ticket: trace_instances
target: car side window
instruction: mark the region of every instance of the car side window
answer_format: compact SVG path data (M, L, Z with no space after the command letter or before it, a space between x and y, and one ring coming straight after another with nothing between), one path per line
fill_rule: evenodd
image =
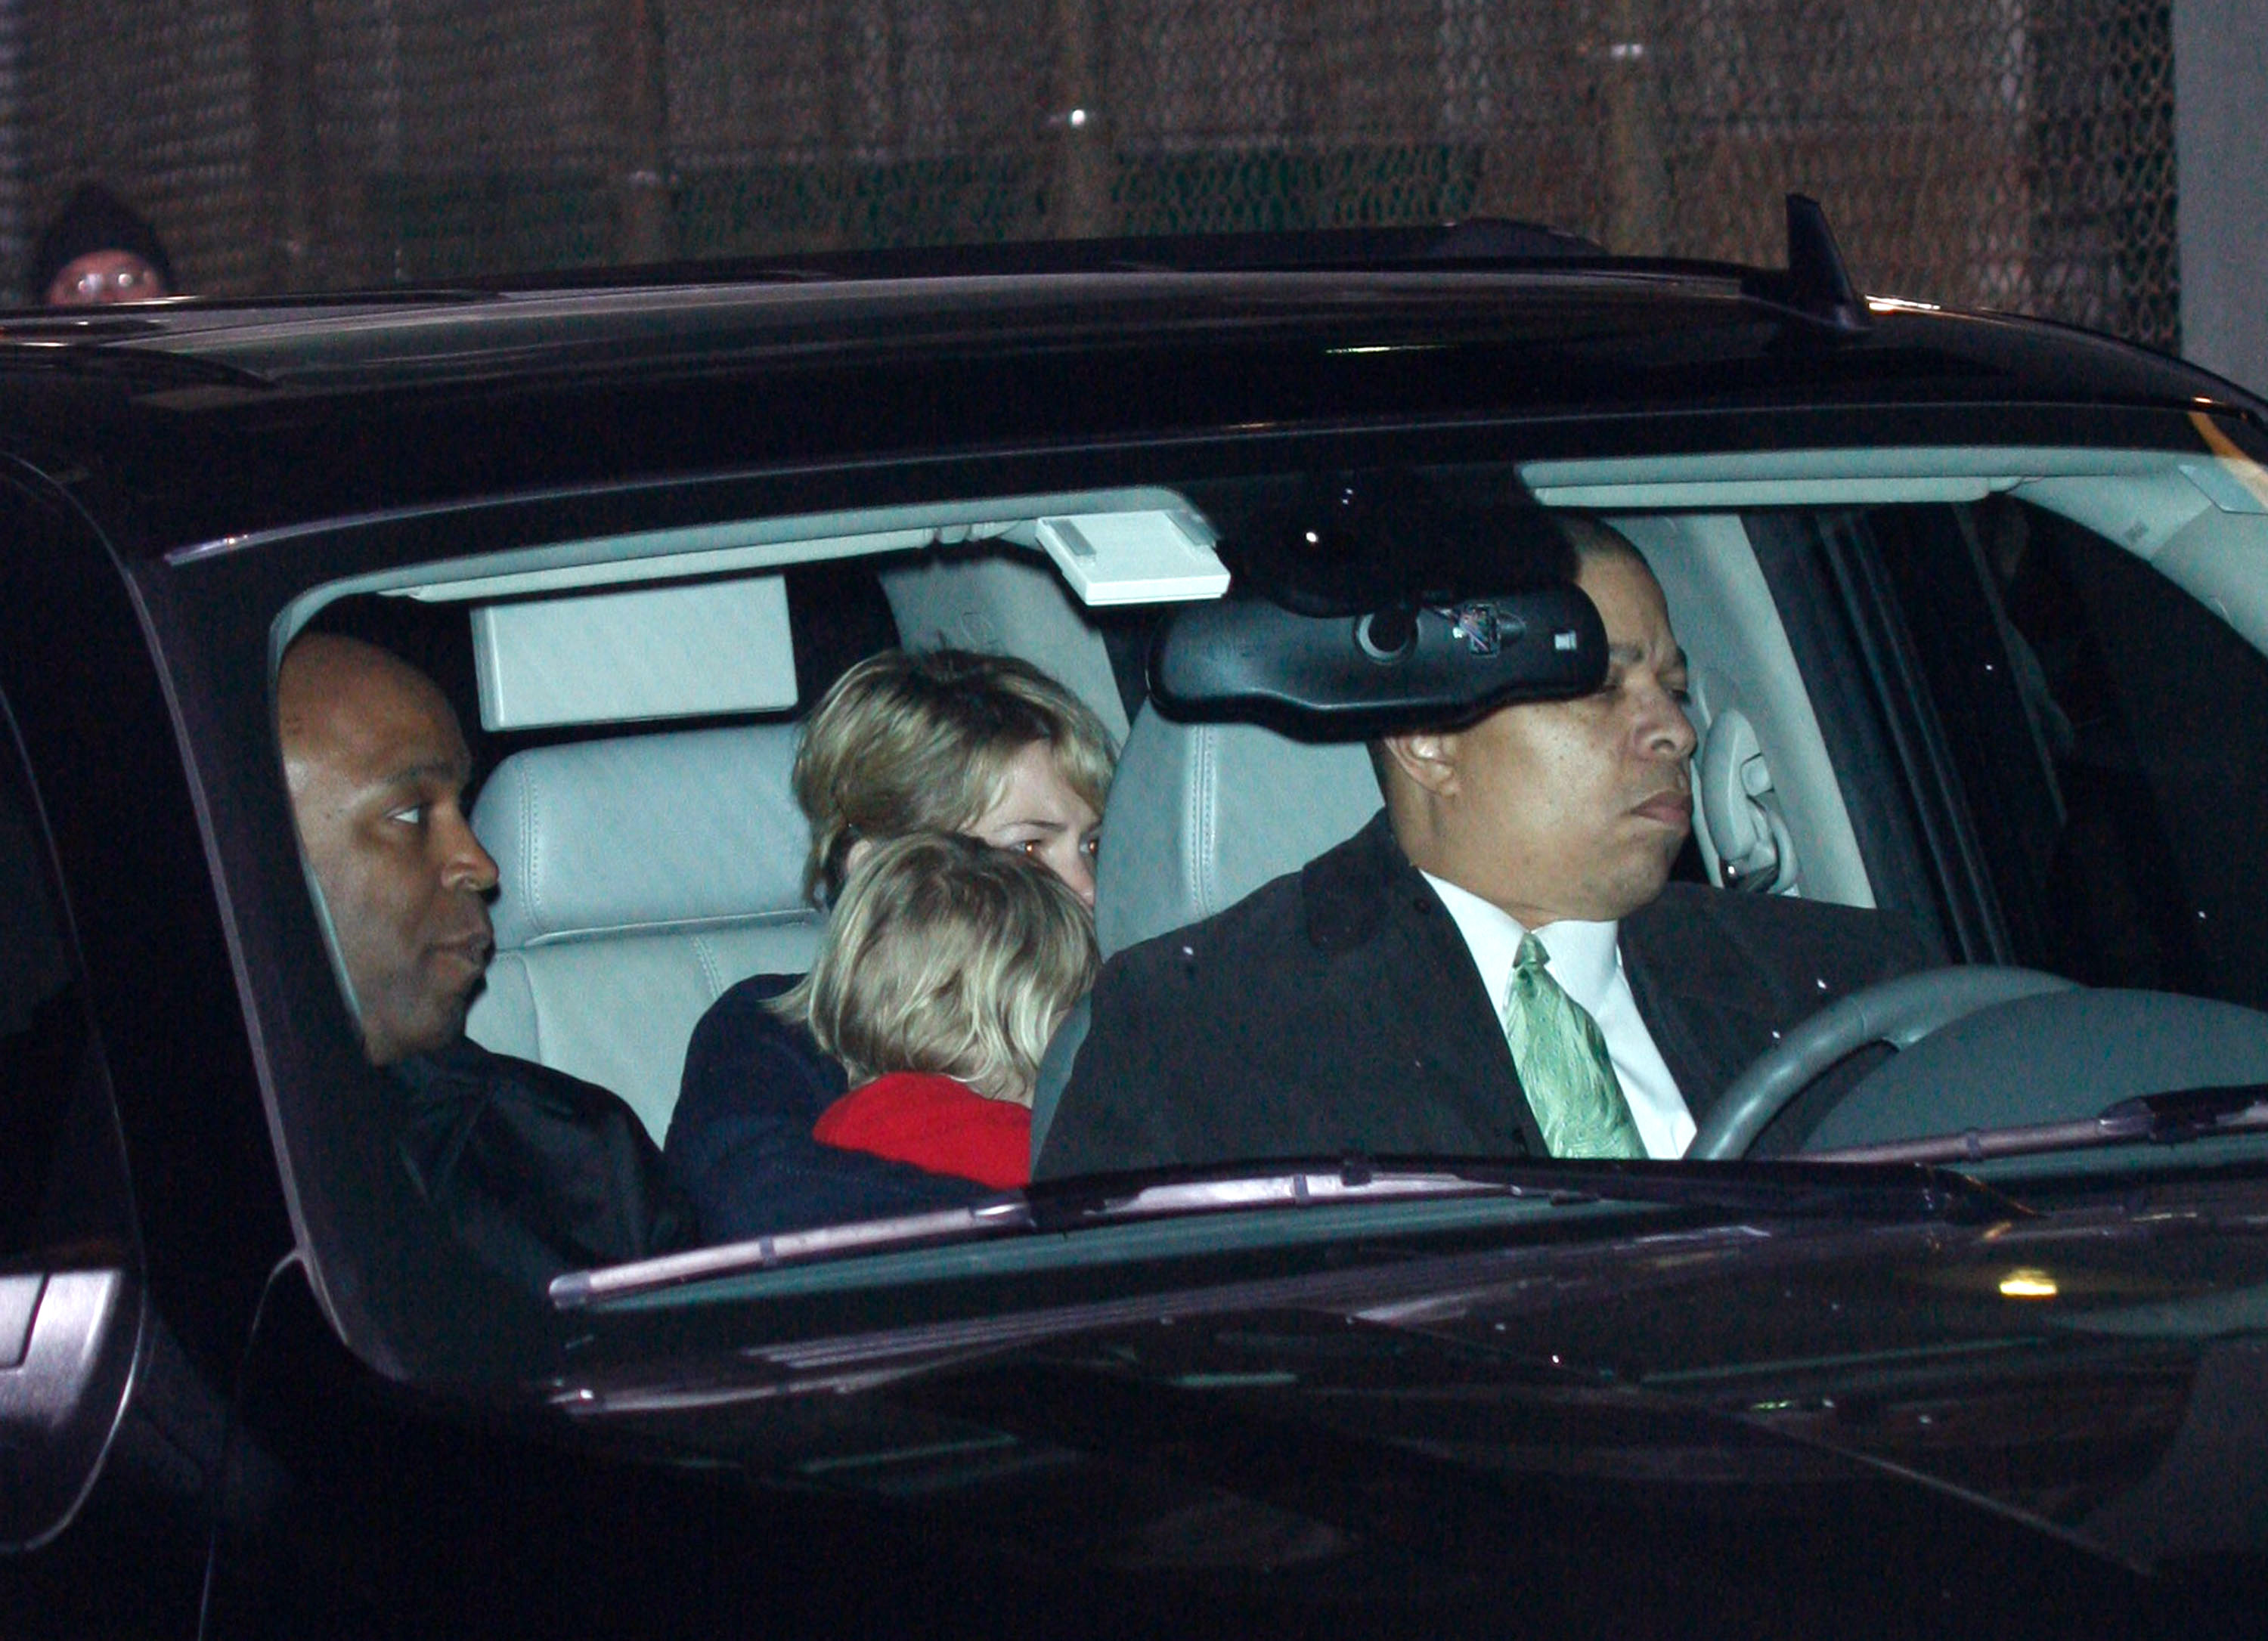
M2174 990L2268 1006L2268 916L2257 891L2264 870L2260 816L2268 813L2268 663L2220 616L2136 556L2065 519L2004 497L1883 531L1884 553L1994 884L2016 960L2092 984ZM1972 600L1955 592L1965 582L1985 595Z

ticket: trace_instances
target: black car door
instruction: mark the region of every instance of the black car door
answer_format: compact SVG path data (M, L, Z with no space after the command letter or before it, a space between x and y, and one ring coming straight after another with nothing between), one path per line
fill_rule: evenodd
M11 1633L194 1635L210 1534L210 1503L226 1445L230 1388L266 1272L290 1247L215 898L161 688L111 553L72 497L23 467L0 476L0 1627Z

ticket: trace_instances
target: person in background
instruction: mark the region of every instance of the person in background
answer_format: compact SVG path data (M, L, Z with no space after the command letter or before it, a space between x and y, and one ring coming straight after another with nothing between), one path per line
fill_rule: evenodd
M1031 1157L1031 1107L1040 1060L1061 1018L1090 987L1100 962L1090 912L1059 879L1012 856L956 834L922 834L879 844L849 878L811 974L771 1004L777 1017L799 1026L859 1084L823 1112L813 1131L819 1141L1004 1189L1028 1182Z
M814 903L830 907L869 852L893 838L921 832L953 832L1027 859L1060 879L1079 903L1092 908L1097 833L1115 763L1108 732L1088 708L1040 670L1012 658L950 650L880 652L852 667L828 690L807 723L793 774L794 793L812 828L805 883ZM705 1241L730 1241L822 1224L887 1217L964 1204L983 1194L972 1182L814 1141L813 1124L849 1087L843 1068L799 1025L783 1020L768 1006L796 977L762 974L728 989L695 1028L664 1151L673 1175L693 1200Z
M94 305L164 298L178 292L174 272L164 247L147 222L100 184L87 183L76 189L39 238L33 248L27 289L33 300L52 306Z

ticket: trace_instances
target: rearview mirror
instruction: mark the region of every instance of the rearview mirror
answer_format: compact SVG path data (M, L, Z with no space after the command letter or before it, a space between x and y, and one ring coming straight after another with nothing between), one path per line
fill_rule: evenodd
M1160 629L1148 659L1151 692L1167 716L1187 722L1250 721L1309 741L1348 740L1469 724L1508 703L1577 697L1600 688L1607 668L1607 642L1597 610L1580 588L1561 583L1504 596L1465 599L1448 605L1395 606L1356 615L1307 615L1258 599L1188 607L1174 613Z

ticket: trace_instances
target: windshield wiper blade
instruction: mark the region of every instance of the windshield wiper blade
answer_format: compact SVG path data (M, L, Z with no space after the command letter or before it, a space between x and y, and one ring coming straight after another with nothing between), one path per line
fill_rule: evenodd
M1074 1179L1035 1184L1027 1192L1040 1230L1056 1232L1108 1223L1247 1209L1290 1208L1496 1196L1560 1206L1609 1202L1701 1208L1743 1214L1984 1223L2029 1212L1999 1193L1958 1174L1896 1169L1823 1172L1798 1162L1574 1161L1352 1158L1336 1162L1287 1163L1264 1171L1244 1165Z
M1035 1188L1031 1196L1014 1192L966 1208L792 1231L600 1269L565 1273L551 1280L548 1293L556 1310L564 1310L711 1278L1035 1230L1058 1231L1104 1221L1303 1203L1380 1201L1404 1197L1507 1192L1506 1181L1440 1169L1381 1171L1352 1161L1325 1170L1185 1174L1098 1193L1085 1181ZM1509 1194L1563 1195L1558 1190L1524 1191L1515 1185Z
M2268 1130L2268 1084L2191 1089L2132 1098L2113 1104L2095 1117L2061 1122L1981 1130L1806 1153L1805 1163L1957 1163L2134 1144L2179 1144L2224 1134Z
M1584 1162L1438 1159L1348 1159L1253 1166L1248 1163L1046 1181L967 1208L793 1231L555 1277L548 1289L554 1309L563 1311L704 1280L917 1247L1037 1232L1053 1233L1146 1220L1231 1212L1494 1197L1560 1206L1608 1203L1663 1205L1764 1216L1983 1223L2029 1213L1989 1188L1957 1174L1907 1169L1822 1171L1803 1163Z
M1276 1206L1311 1206L1476 1195L1559 1196L1484 1172L1476 1174L1451 1167L1376 1168L1357 1160L1332 1166L1169 1179L1099 1189L1082 1181L1067 1188L1040 1187L1041 1211L1052 1229L1066 1210L1079 1221L1133 1219Z
M964 1208L787 1232L596 1269L564 1273L551 1281L548 1293L556 1310L571 1310L601 1301L717 1277L932 1244L981 1239L1036 1228L1033 1213L1022 1196L1011 1194Z

